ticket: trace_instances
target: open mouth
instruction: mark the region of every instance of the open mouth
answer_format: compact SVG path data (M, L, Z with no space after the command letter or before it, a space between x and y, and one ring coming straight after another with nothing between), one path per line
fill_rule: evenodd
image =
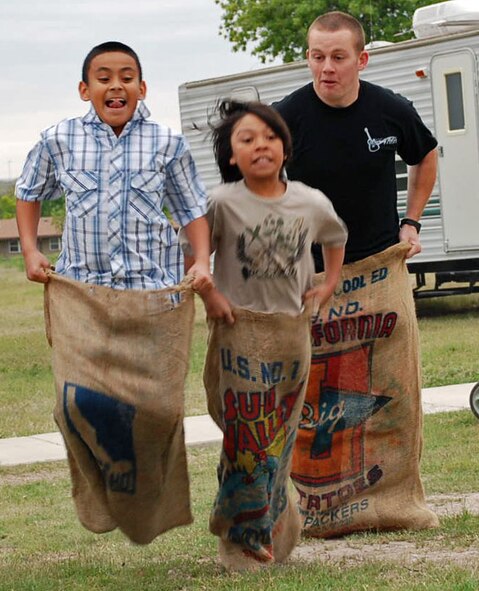
M113 99L108 99L105 103L107 107L112 108L121 108L125 106L126 105L126 101L125 99L117 98L111 98Z
M271 158L266 156L261 156L252 160L254 164L259 163L259 164L263 163L267 163L271 162Z

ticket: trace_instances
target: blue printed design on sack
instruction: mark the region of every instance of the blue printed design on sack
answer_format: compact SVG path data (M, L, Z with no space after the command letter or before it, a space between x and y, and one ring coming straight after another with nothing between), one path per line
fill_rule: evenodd
M135 407L107 395L76 384L66 382L64 386L63 397L64 414L70 431L76 434L89 449L97 462L103 474L106 486L113 492L118 492L134 495L136 488L136 457L133 442L133 422L135 415ZM95 435L93 441L91 434L92 429Z

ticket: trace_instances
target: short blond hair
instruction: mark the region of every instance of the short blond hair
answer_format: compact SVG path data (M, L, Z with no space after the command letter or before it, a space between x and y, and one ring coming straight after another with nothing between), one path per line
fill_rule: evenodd
M307 33L307 40L309 46L309 37L312 30L319 30L333 32L344 29L351 31L355 40L355 47L359 53L364 50L365 44L365 35L364 30L360 22L354 17L346 13L339 11L333 11L324 14L316 18L310 26Z

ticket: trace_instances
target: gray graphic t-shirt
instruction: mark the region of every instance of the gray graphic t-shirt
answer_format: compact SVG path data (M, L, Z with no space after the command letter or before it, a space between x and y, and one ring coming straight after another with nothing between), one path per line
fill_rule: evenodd
M299 182L288 182L285 194L277 198L266 198L255 195L248 189L243 181L219 185L210 196L207 216L211 229L212 245L215 253L214 266L214 277L217 288L225 295L234 306L262 312L281 312L298 315L302 308L302 295L311 287L314 270L311 248L313 242L333 247L343 246L346 241L347 232L344 224L336 214L331 203L324 194Z

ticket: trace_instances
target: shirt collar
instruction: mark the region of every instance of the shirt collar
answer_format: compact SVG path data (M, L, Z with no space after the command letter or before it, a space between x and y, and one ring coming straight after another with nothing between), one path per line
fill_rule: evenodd
M147 119L150 115L150 111L146 106L143 101L139 101L138 105L132 117L128 123ZM84 124L89 124L104 125L100 118L98 116L92 104L87 114L81 119Z

